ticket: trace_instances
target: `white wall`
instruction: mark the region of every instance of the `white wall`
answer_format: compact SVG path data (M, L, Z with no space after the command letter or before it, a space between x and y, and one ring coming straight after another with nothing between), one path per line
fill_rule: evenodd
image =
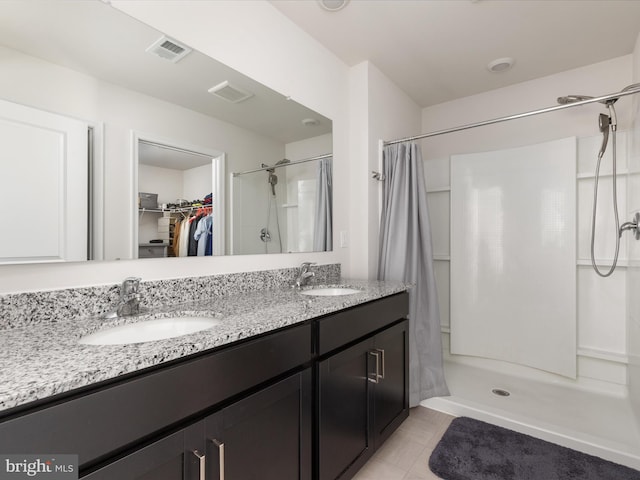
M347 67L333 55L265 1L150 1L144 2L115 0L113 5L178 39L332 119L334 128L334 167L336 178L335 200L337 204L350 204L348 154ZM242 256L195 259L149 260L4 267L0 269L0 293L54 289L78 286L117 283L127 276L138 275L147 280L295 266L306 260L322 263L342 263L348 275L348 249L337 249L332 252L307 254ZM95 83L87 81L81 82L68 71L59 73L69 79L55 79L34 70L28 81L43 94L37 101L46 101L49 86L53 83L67 85L74 95L58 99L58 105L40 107L56 111L63 110L74 116L86 117L86 109L102 108L103 118L117 118L131 101L137 106L136 111L144 110L142 103L152 99L118 97L115 92L97 105L93 94ZM123 186L122 198L128 198L129 172L111 170L107 165L107 181ZM209 145L211 128L203 128L197 131L190 130L189 144ZM106 129L106 137L127 138L129 127L113 121L113 126ZM348 213L344 210L334 218L334 231L350 229ZM130 155L124 141L120 146L106 146L105 154L126 158ZM118 215L107 215L106 222L109 233L122 230L122 218ZM20 81L4 73L0 78L2 92L11 91ZM174 128L184 122L176 122L162 126L160 134L174 139ZM243 151L244 145L239 143L231 146L216 144L211 147L228 153L234 146ZM157 127L140 121L134 126L142 131ZM283 158L282 151L276 158Z
M351 267L359 278L376 278L378 254L380 185L378 181L371 178L371 171L381 171L379 142L420 133L420 108L415 102L374 65L367 61L353 67L350 75L351 134L352 138L351 151L351 189L354 194L350 206L352 225L350 233L350 243L358 247L351 252Z
M207 164L183 171L183 187L182 198L189 200L201 199L212 192L213 170L211 162Z
M604 110L599 106L590 105L426 139L422 142L426 171L436 264L436 279L440 297L441 315L444 331L448 329L449 307L449 155L502 149L572 136L580 136L577 179L578 199L578 236L577 283L579 375L581 381L588 383L593 379L625 384L627 355L626 340L626 239L621 246L622 265L609 279L602 279L590 270L589 255L590 220L594 164L601 138L598 132L597 115ZM423 131L427 132L523 112L554 105L557 97L570 94L596 95L616 92L631 83L631 55L435 106L423 110ZM607 262L613 254L613 232L599 232L597 253ZM623 99L616 104L620 130L630 130L631 101ZM600 208L610 208L611 181L611 177L601 179ZM626 135L620 135L618 156L621 168L626 168ZM619 208L625 213L626 181L623 174L619 181ZM611 218L600 210L603 219ZM604 221L607 229L611 222Z
M629 360L628 380L631 402L635 412L638 423L640 426L640 297L638 293L640 289L640 242L633 240L629 240L629 267L627 273L627 344ZM625 218L630 219L635 213L640 212L640 99L634 94L633 103L633 112L634 123L631 138L629 160L629 186L627 194L627 214ZM633 82L640 82L640 35L636 42L633 57ZM629 232L626 236L630 237Z

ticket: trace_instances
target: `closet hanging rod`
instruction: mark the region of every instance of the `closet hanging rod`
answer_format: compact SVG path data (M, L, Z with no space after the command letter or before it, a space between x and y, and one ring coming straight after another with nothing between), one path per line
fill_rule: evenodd
M214 158L214 156L201 153L195 151L177 147L161 144L155 142L139 139L139 143L163 149L174 151L181 153L189 154L191 155L204 157L210 159Z
M415 136L398 139L390 141L384 141L383 146L391 145L406 142L447 134L474 128L536 115L579 106L592 103L617 99L624 96L640 93L640 88L628 90L565 104L558 105L541 109L488 120L445 129Z
M269 170L271 169L290 166L323 159L332 157L334 155L331 153L321 155L291 162L278 165L268 166L252 170L245 171L241 172L233 172L232 175L234 177L240 176L246 174Z

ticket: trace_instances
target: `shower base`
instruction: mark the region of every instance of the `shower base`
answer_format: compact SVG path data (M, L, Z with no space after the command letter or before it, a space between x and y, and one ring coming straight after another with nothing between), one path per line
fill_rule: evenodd
M488 422L640 470L640 432L629 401L622 390L613 394L595 389L587 389L541 378L499 372L449 360L445 365L445 374L451 396L431 398L422 402L423 406L456 416L465 416ZM498 394L491 392L497 390Z

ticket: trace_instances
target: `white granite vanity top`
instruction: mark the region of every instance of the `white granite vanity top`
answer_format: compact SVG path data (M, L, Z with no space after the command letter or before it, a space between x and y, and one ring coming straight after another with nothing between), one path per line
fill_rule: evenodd
M136 317L106 320L102 318L86 318L78 320L46 322L0 331L0 411L123 375L270 331L406 290L406 286L400 283L369 281L345 281L340 285L363 290L357 294L332 297L305 296L292 289L252 292L226 296L214 296L209 300L190 304L186 303ZM211 329L163 340L125 345L82 345L77 342L82 336L120 323L182 314L210 315L220 319L220 323Z

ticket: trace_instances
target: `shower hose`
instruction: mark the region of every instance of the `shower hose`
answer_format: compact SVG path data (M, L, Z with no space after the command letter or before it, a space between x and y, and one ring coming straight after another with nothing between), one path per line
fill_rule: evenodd
M594 270L600 277L609 277L614 271L617 265L620 243L621 234L622 232L620 228L617 201L617 174L616 129L612 127L612 181L613 203L614 218L616 231L616 245L613 263L608 272L602 273L596 264L594 251L595 237L595 228L597 207L598 189L601 162L604 154L604 148L598 155L595 175L594 190L593 206L591 228L591 262Z

